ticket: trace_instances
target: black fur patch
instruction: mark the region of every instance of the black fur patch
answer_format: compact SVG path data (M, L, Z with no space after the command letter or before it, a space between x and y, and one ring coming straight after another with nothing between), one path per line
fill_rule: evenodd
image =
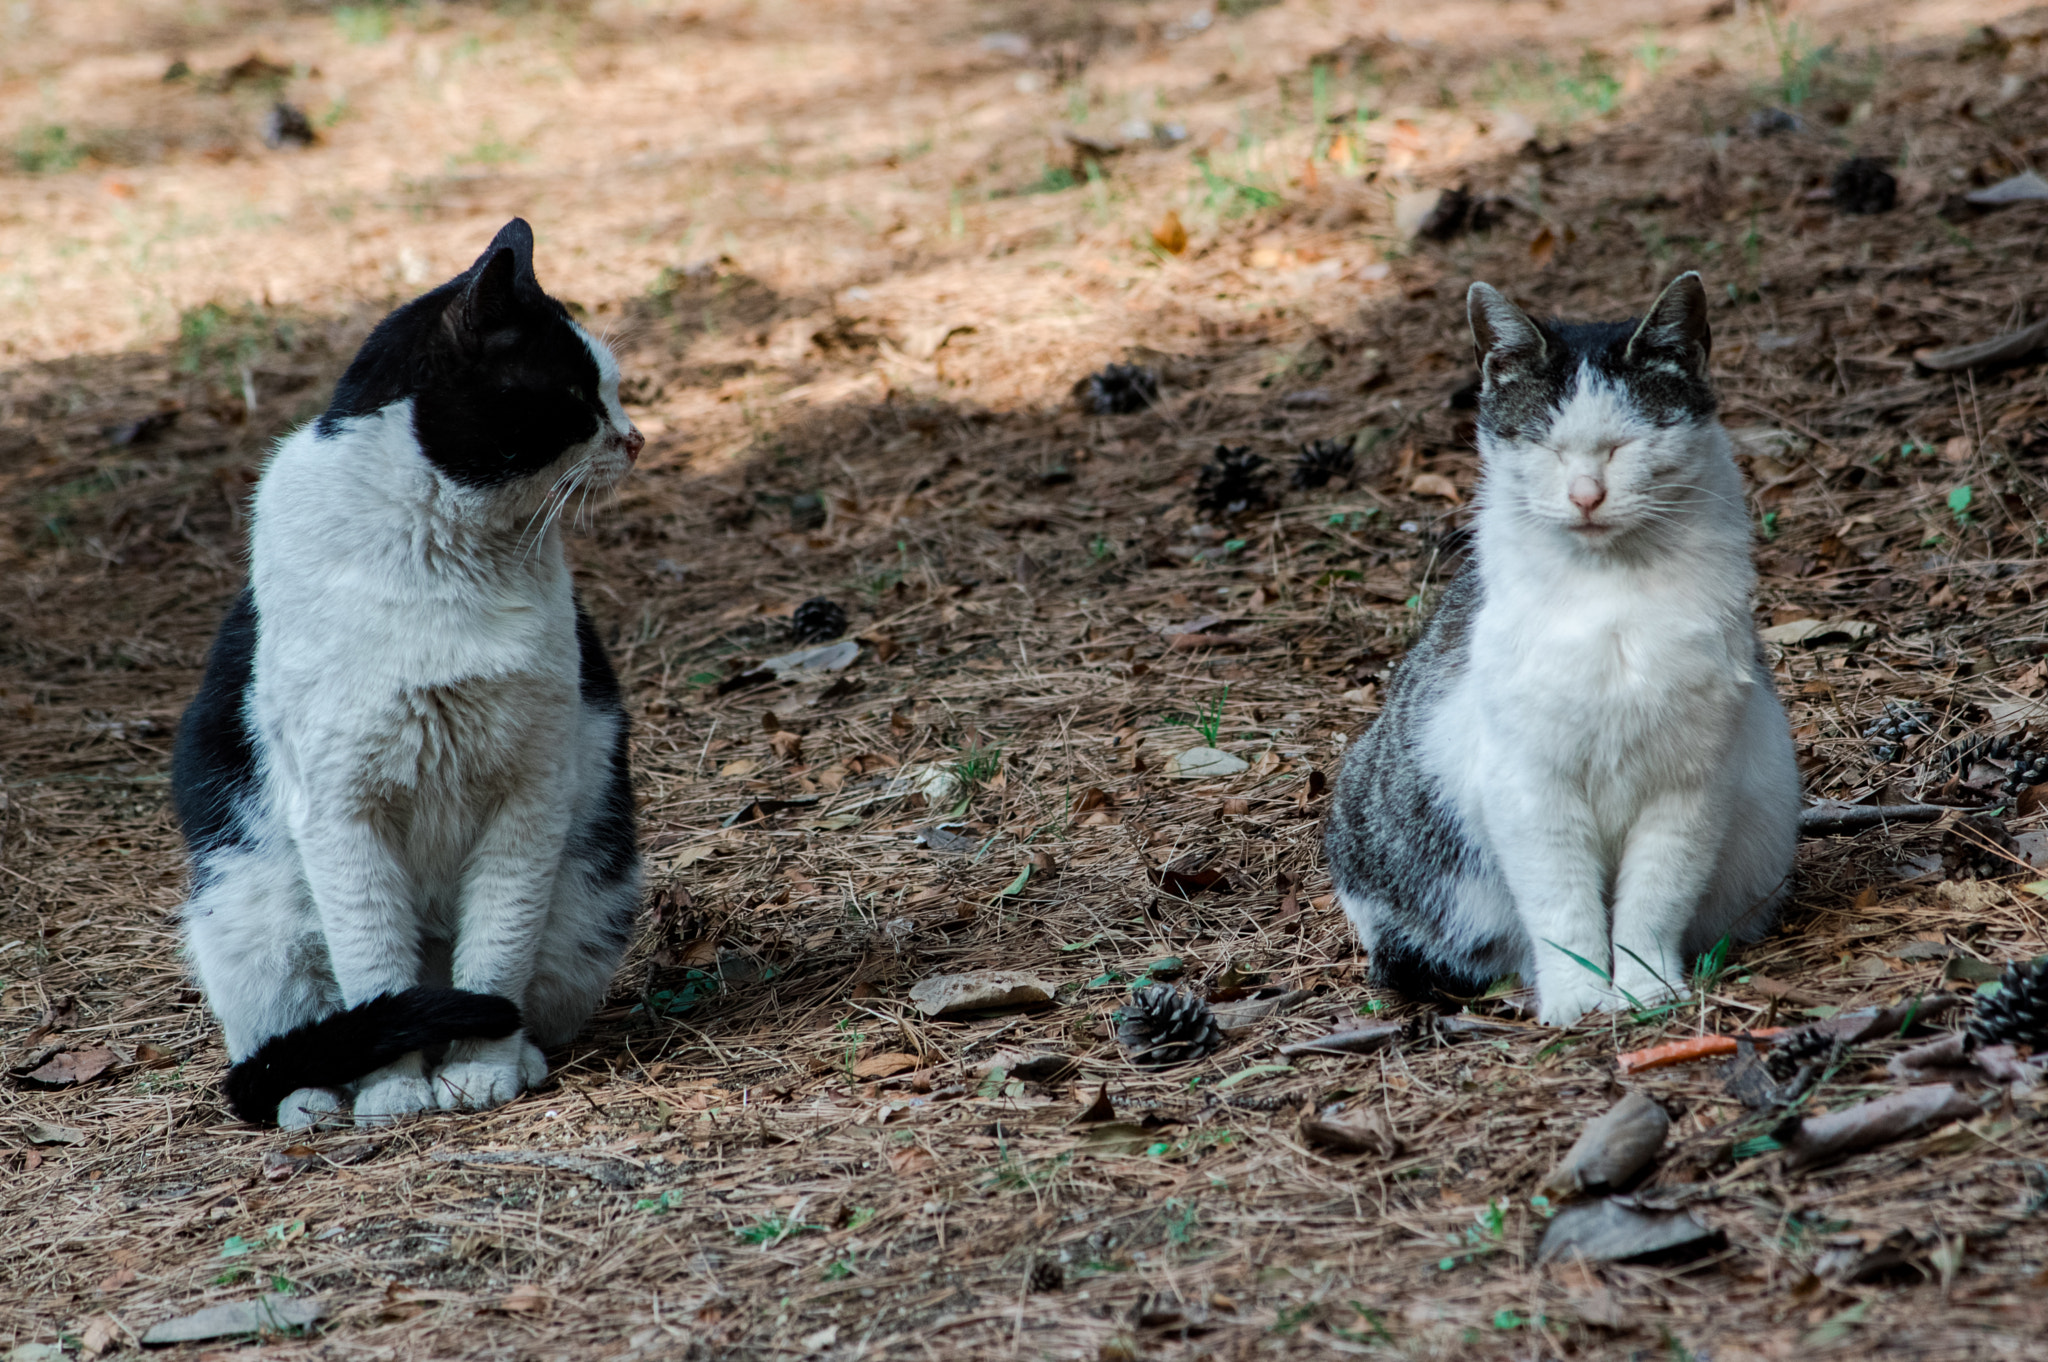
M258 621L250 588L245 586L230 606L210 652L199 691L181 718L173 752L172 791L177 817L195 862L195 874L206 875L206 853L245 844L245 834L235 808L257 788L256 758L246 712L252 680Z
M629 769L630 747L628 725L621 703L621 688L592 622L579 601L576 612L580 694L585 706L618 716L618 732L612 755L612 768L600 808L590 820L575 830L568 850L570 855L588 865L591 874L603 882L616 883L628 878L637 862L637 832ZM619 943L630 935L630 917L611 926Z
M1671 350L1640 343L1631 357L1628 344L1640 325L1640 318L1612 323L1579 323L1532 320L1547 344L1543 355L1516 364L1516 381L1492 385L1480 395L1478 420L1482 429L1499 441L1514 442L1542 439L1584 366L1628 392L1636 407L1660 427L1701 423L1713 417L1718 403L1710 381L1690 371Z
M531 231L521 218L505 226L477 262L462 274L396 310L380 322L353 358L317 428L331 437L348 418L370 415L402 399L412 398L414 431L427 458L452 480L467 486L494 487L532 474L596 434L605 418L596 363L561 304L543 292L533 272Z
M1480 578L1469 565L1447 588L1422 635L1390 679L1385 706L1370 730L1345 754L1323 840L1334 885L1350 899L1373 899L1385 905L1374 924L1371 965L1375 982L1421 1000L1476 996L1497 976L1496 958L1507 954L1512 943L1488 943L1473 952L1455 953L1444 945L1446 921L1453 915L1460 882L1497 873L1419 761L1420 729L1433 710L1445 681L1461 671L1467 629L1481 602Z
M231 1109L244 1120L263 1125L275 1124L278 1104L296 1090L309 1087L336 1088L355 1081L416 1050L457 1040L507 1037L521 1027L520 1008L508 998L454 989L421 986L379 997L274 1037L228 1071L224 1087Z

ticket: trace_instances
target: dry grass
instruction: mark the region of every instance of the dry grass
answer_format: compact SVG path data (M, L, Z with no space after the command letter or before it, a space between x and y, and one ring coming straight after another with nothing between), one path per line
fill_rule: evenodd
M2048 1149L2032 1106L1796 1177L1734 1145L1763 1132L1704 1070L1641 1079L1681 1115L1657 1184L1727 1233L1727 1249L1689 1267L1535 1268L1536 1179L1613 1093L1616 1050L1944 987L1944 953L1995 961L2048 949L2031 873L1968 883L1925 872L1937 829L1808 844L1789 921L1674 1016L1280 1063L1276 1047L1381 1009L1320 869L1313 779L1372 716L1372 690L1454 560L1462 506L1410 491L1420 473L1472 487L1460 297L1475 276L1561 314L1626 313L1682 267L1708 273L1728 421L1796 437L1752 445L1764 621L1860 618L1876 635L1776 657L1814 795L1936 790L1927 764L1878 766L1857 734L1889 698L1925 702L1963 726L2010 729L2048 693L2044 369L1928 378L1911 351L1995 334L2040 306L2041 209L1944 220L1949 193L2048 156L2042 43L1960 59L1970 6L1813 6L1781 24L1638 7L1289 4L1187 19L1150 5L220 7L37 4L0 29L0 135L37 154L0 173L2 561L20 590L0 603L0 1041L11 1064L54 1043L111 1045L122 1066L72 1090L0 1089L0 1342L130 1345L154 1322L280 1279L333 1311L318 1339L242 1349L347 1356L1215 1356L2018 1356L2041 1334ZM292 1143L226 1120L217 1037L174 954L182 862L165 795L168 737L240 567L240 502L266 442L308 412L388 300L458 267L513 210L536 220L543 278L616 334L651 454L574 550L632 698L654 908L609 1006L542 1091L494 1113ZM1176 957L1184 985L1303 994L1192 1068L1148 1074L1123 1063L1107 1022L1132 977ZM1363 433L1356 478L1230 524L1193 511L1193 470L1221 442L1285 462L1303 440ZM849 605L865 651L843 678L718 696L712 682L787 645L782 616L817 593ZM919 977L987 965L1035 969L1060 986L1054 1006L968 1020L921 1020L904 996ZM1439 246L1403 242L1394 197L1459 182L1515 200L1502 224ZM300 67L278 87L324 123L321 146L272 155L252 139L265 92L212 87L251 50ZM1165 372L1167 400L1145 415L1084 418L1065 389L1133 346ZM1814 1277L1829 1242L1907 1228L1956 1252L1871 1284ZM1300 1112L1343 1097L1375 1104L1405 1145L1391 1160L1306 1148ZM942 811L874 796L914 765L967 768L963 855L914 840ZM1852 150L1898 162L1901 207L1845 218L1808 194ZM1123 151L1094 180L1055 134L1069 116L1098 136L1132 116L1187 126L1186 143ZM1247 774L1193 789L1163 769L1211 703ZM1208 613L1233 621L1234 651L1176 649L1162 631ZM1189 901L1163 893L1150 871L1202 859L1229 877ZM1074 1056L1080 1073L1051 1086L989 1073L1039 1050ZM1815 1098L1830 1108L1889 1085L1861 1054ZM1750 112L1796 93L1807 133L1744 135ZM175 407L159 439L114 447L105 430ZM1168 207L1193 237L1179 257L1145 246ZM1124 1127L1071 1123L1104 1083ZM82 1143L30 1144L34 1122L74 1127ZM756 800L813 801L721 826Z

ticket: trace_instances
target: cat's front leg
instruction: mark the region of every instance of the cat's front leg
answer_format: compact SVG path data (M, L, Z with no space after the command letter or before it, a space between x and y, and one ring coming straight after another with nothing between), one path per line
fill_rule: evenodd
M1589 812L1561 799L1547 804L1524 800L1489 812L1495 853L1530 945L1539 1020L1547 1025L1570 1026L1589 1013L1615 1008L1618 1000L1604 973L1610 969L1611 949L1598 844ZM1529 787L1555 789L1555 779L1547 777Z
M1707 791L1666 793L1645 802L1626 840L1616 878L1613 913L1614 977L1617 992L1646 1007L1685 994L1690 970L1682 947L1708 889L1725 835L1725 819L1717 816L1720 802Z
M411 879L371 821L347 810L317 810L296 821L293 831L343 1004L351 1008L388 993L400 992L420 982L420 937ZM436 1106L421 1054L414 1052L358 1081L352 1111L357 1125L381 1125Z
M567 816L553 796L560 786L553 776L537 775L526 782L526 791L507 799L472 851L463 883L453 970L454 986L470 991L495 994L523 1002L533 975L567 835ZM457 1042L433 1078L435 1102L445 1110L480 1110L503 1104L546 1079L545 1058L523 1030L501 1039Z

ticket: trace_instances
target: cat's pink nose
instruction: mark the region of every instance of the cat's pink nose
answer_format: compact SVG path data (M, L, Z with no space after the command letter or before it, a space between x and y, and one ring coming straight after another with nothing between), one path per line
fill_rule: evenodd
M645 438L637 428L629 428L623 439L626 456L629 463L634 462L644 448Z
M1572 480L1568 490L1569 499L1585 516L1590 517L1591 513L1605 501L1606 489L1601 481L1589 475L1580 475Z

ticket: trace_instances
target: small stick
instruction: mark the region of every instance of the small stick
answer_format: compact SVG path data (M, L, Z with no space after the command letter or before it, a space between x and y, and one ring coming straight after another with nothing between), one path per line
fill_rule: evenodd
M1735 1054L1737 1050L1737 1038L1732 1036L1706 1035L1661 1044L1620 1054L1616 1057L1620 1072L1625 1075L1682 1063ZM1776 1027L1746 1033L1751 1039L1760 1040L1775 1037L1800 1028Z
M1843 805L1821 804L1801 809L1798 831L1803 838L1858 831L1897 822L1932 822L1951 812L1969 813L1978 811L1970 808L1921 803L1894 805Z
M1360 1054L1373 1052L1392 1042L1405 1032L1406 1024L1399 1022L1384 1022L1364 1028L1332 1034L1309 1041L1278 1046L1278 1053L1286 1058L1301 1054L1332 1053Z

